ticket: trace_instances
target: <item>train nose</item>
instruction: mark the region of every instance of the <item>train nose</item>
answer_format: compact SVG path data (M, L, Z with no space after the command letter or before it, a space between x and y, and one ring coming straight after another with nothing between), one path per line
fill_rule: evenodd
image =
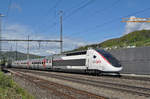
M117 67L119 68L114 69L119 72L120 71L124 68L122 67Z

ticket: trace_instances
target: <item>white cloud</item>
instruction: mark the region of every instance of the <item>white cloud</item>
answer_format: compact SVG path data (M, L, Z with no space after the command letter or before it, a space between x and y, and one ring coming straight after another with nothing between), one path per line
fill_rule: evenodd
M60 39L54 35L53 37L50 35L51 36L43 35L43 33L41 33L35 34L33 29L32 29L25 25L19 24L7 24L5 30L11 30L13 31L4 31L2 37L5 39L27 39L27 36L30 35L30 39L58 39L56 40ZM60 52L60 43L52 43L40 42L42 43L34 42L30 42L30 53L40 55L46 56L45 55L55 54ZM63 40L64 38L64 44L63 44L65 52L66 50L70 50L76 48L80 46L86 45L87 43L79 39L72 38L68 38L64 37ZM12 50L10 49L16 50L16 42L3 42L2 47L3 49ZM25 53L27 52L27 48L28 44L27 42L18 42L17 45L17 50ZM29 33L31 34L28 34Z
M142 29L149 30L150 28L150 23L146 23L132 22L127 22L125 29L125 34L127 34L134 31L139 30L144 30ZM128 20L131 21L143 21L146 19L132 19L137 17L134 16L129 17L132 18Z
M47 50L46 51L47 53L52 54L56 54L56 52L55 51Z

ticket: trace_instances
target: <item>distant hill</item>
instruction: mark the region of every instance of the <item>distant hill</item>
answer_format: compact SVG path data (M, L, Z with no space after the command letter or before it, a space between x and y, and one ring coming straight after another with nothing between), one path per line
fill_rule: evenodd
M27 54L19 52L16 53L16 51L8 51L6 52L1 52L0 54L0 58L2 58L2 57L6 59L16 59L16 55L17 56L17 60L23 60L27 59ZM44 56L32 55L34 54L29 54L30 58L30 59L41 58Z
M114 49L131 47L133 46L134 47L149 46L150 46L150 30L142 30L140 31L135 31L125 35L119 38L116 38L104 41L104 42L97 44L93 44L85 46L83 46L73 50L73 51L84 50L88 49L88 47L97 48L109 48L111 49L116 48Z

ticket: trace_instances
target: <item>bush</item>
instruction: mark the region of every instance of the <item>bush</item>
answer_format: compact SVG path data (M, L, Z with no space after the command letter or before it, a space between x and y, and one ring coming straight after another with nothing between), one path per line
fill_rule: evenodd
M11 77L4 75L1 71L0 74L0 99L34 99L34 97L28 94L26 91L21 88L15 83Z

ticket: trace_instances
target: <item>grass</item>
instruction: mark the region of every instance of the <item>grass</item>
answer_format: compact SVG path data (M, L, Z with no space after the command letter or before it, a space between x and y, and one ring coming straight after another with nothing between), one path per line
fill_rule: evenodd
M4 75L0 70L0 99L34 99L34 97L28 93L28 92L21 88L15 83L11 77Z

